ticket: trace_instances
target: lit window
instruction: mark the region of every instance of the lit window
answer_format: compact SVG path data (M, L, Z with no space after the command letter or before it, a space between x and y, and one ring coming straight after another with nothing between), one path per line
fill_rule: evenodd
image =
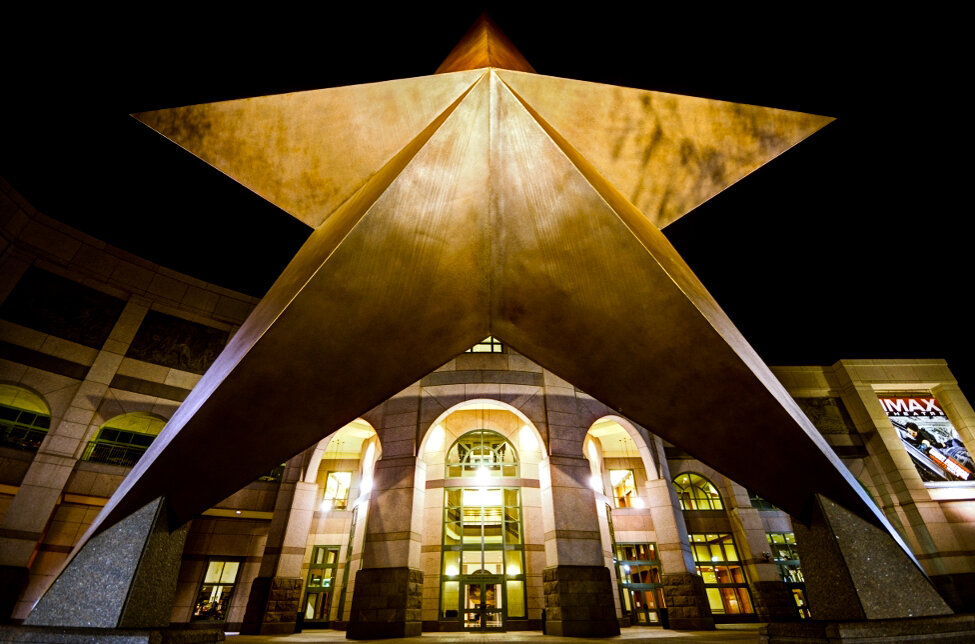
M690 544L697 567L697 572L701 575L712 612L716 614L749 614L754 612L751 602L744 569L740 561L732 535L724 532L724 534L689 534Z
M351 472L329 472L326 481L326 486L323 501L321 506L322 510L335 509L345 509L347 506L352 474Z
M11 385L0 385L0 445L17 449L36 451L50 428L50 414L48 406L41 397L23 388Z
M673 481L682 510L723 510L723 505L720 494L715 486L707 479L695 473L685 473L677 475Z
M518 476L518 457L513 445L499 433L488 430L475 430L464 435L455 442L448 453L446 463L446 478L466 477L488 478L512 476Z
M789 587L792 592L800 617L808 618L810 614L805 598L805 588L804 579L800 564L798 550L796 545L794 533L788 532L766 533L772 557L781 578Z
M500 341L489 335L487 338L465 351L465 353L504 353L504 348Z
M209 560L205 574L192 614L192 620L220 622L226 621L230 602L240 565L240 561Z
M107 422L98 432L95 439L90 442L82 456L82 460L131 467L136 463L165 425L166 420L150 414L139 412L134 412L115 417Z
M627 508L634 507L634 502L637 497L637 493L634 474L633 470L627 469L613 469L609 471L611 485L616 507L621 508Z

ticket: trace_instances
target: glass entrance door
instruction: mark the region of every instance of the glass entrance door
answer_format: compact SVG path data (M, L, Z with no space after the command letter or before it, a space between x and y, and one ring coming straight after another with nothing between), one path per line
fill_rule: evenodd
M465 630L477 630L484 631L504 629L504 593L503 579L492 578L478 581L465 581L464 586L464 595L463 626Z

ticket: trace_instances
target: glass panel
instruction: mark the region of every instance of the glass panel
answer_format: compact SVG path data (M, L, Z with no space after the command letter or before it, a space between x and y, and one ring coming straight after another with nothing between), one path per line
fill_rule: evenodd
M448 489L446 492L446 505L449 507L459 508L462 504L462 489Z
M499 550L495 551L485 551L483 554L484 562L483 569L488 573L496 575L500 575L504 573L503 567L504 559L504 552Z
M505 551L505 574L511 577L517 576L523 574L522 551L516 550Z
M204 579L204 582L208 584L212 583L216 583L220 580L220 576L223 569L224 562L216 561L211 561L208 565Z
M329 472L327 476L324 497L323 501L331 502L327 507L335 509L345 509L347 506L352 474L351 472Z
M338 555L338 548L334 548L326 550L326 559L325 563L328 565L334 565L337 563Z
M711 587L705 589L712 613L720 614L724 614L725 610L722 600L721 594L718 588Z
M505 528L504 543L510 545L516 545L521 543L521 522L505 522Z
M443 574L449 577L457 576L460 572L460 551L444 551L443 556Z
M516 507L520 505L519 498L519 494L520 490L516 489L504 489L504 502L505 506Z
M740 561L733 541L729 538L725 543L725 547L726 561Z
M443 583L442 605L444 618L456 618L458 615L459 595L460 589L460 582L456 581L447 581Z
M467 551L463 552L463 563L462 574L469 575L475 574L482 569L483 565L482 557L483 553L479 550L477 551Z
M233 561L225 562L223 572L220 578L221 583L228 584L233 584L236 578L239 566L239 562Z
M632 470L627 469L625 470L610 470L610 481L613 488L613 494L615 501L616 507L625 508L632 507L633 499L637 497L634 475Z
M444 544L446 545L459 544L461 540L461 530L460 523L446 523L444 527Z
M307 599L305 613L305 620L312 620L316 612L316 607L318 603L318 600L321 594L319 593L308 594Z

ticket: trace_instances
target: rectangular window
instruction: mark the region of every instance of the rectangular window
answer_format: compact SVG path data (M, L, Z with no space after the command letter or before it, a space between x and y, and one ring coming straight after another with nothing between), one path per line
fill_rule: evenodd
M635 480L633 470L627 469L614 469L609 472L616 507L621 508L628 508L633 507L633 502L637 495Z
M800 564L798 549L796 545L794 533L788 532L766 533L772 558L776 565L780 577L791 589L799 613L802 618L810 618L810 613L805 598L805 588L804 579Z
M198 596L192 614L192 621L206 621L221 622L226 621L229 607L240 565L240 561L222 560L209 560L207 566Z
M689 534L691 548L697 567L697 571L702 577L712 612L719 615L749 614L754 612L750 599L746 577L732 535L728 533L706 534Z
M327 476L325 491L321 508L324 512L330 509L346 509L348 502L352 473L350 472L329 472Z

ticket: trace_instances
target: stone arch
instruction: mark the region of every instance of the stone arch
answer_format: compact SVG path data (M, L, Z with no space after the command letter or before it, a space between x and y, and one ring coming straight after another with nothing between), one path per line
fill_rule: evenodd
M522 543L516 550L523 553L523 577L516 576L511 584L520 583L527 612L525 616L518 615L516 619L538 619L543 593L542 572L546 565L544 546L543 515L552 512L550 499L544 499L541 480L549 478L547 453L544 440L536 425L522 411L507 403L494 399L478 398L460 402L443 411L428 427L419 443L417 457L417 486L425 488L422 505L422 548L421 565L424 572L424 620L450 619L441 614L441 601L452 596L448 588L453 580L443 575L449 563L444 552L458 547L444 545L445 505L445 488L476 487L482 484L473 479L448 478L446 467L447 454L459 439L473 431L484 430L497 433L512 445L518 456L518 474L492 479L489 487L516 488L520 489ZM506 561L506 574L511 574ZM461 486L461 480L469 481Z
M583 442L583 456L589 461L593 479L592 484L598 499L620 508L613 500L612 490L613 482L609 480L609 472L614 464L621 466L625 464L628 469L634 469L639 476L635 483L638 493L636 498L642 500L648 496L648 484L659 478L659 468L645 437L631 421L616 415L606 415L597 419L591 424ZM634 462L636 458L643 468L633 468ZM636 507L643 507L642 503Z
M328 487L328 471L321 472L322 463L342 463L342 467L350 467L353 460L357 461L354 472L356 476L355 489L350 489L347 502L351 507L370 492L372 471L382 454L382 447L380 438L372 423L362 418L357 418L319 441L312 450L306 450L302 465L302 480L308 483L318 483L324 492ZM367 455L370 462L365 462Z
M537 468L545 459L544 440L535 424L523 412L511 405L497 400L480 398L465 401L454 405L441 413L425 432L420 442L418 453L418 466L428 472L428 478L443 478L442 468L447 451L460 436L473 429L489 429L497 432L509 440L517 450L522 463L533 465ZM537 478L537 472L531 472L533 476ZM440 476L435 474L440 467ZM460 422L450 422L451 418ZM482 425L474 428L474 424ZM523 474L521 478L529 478Z

